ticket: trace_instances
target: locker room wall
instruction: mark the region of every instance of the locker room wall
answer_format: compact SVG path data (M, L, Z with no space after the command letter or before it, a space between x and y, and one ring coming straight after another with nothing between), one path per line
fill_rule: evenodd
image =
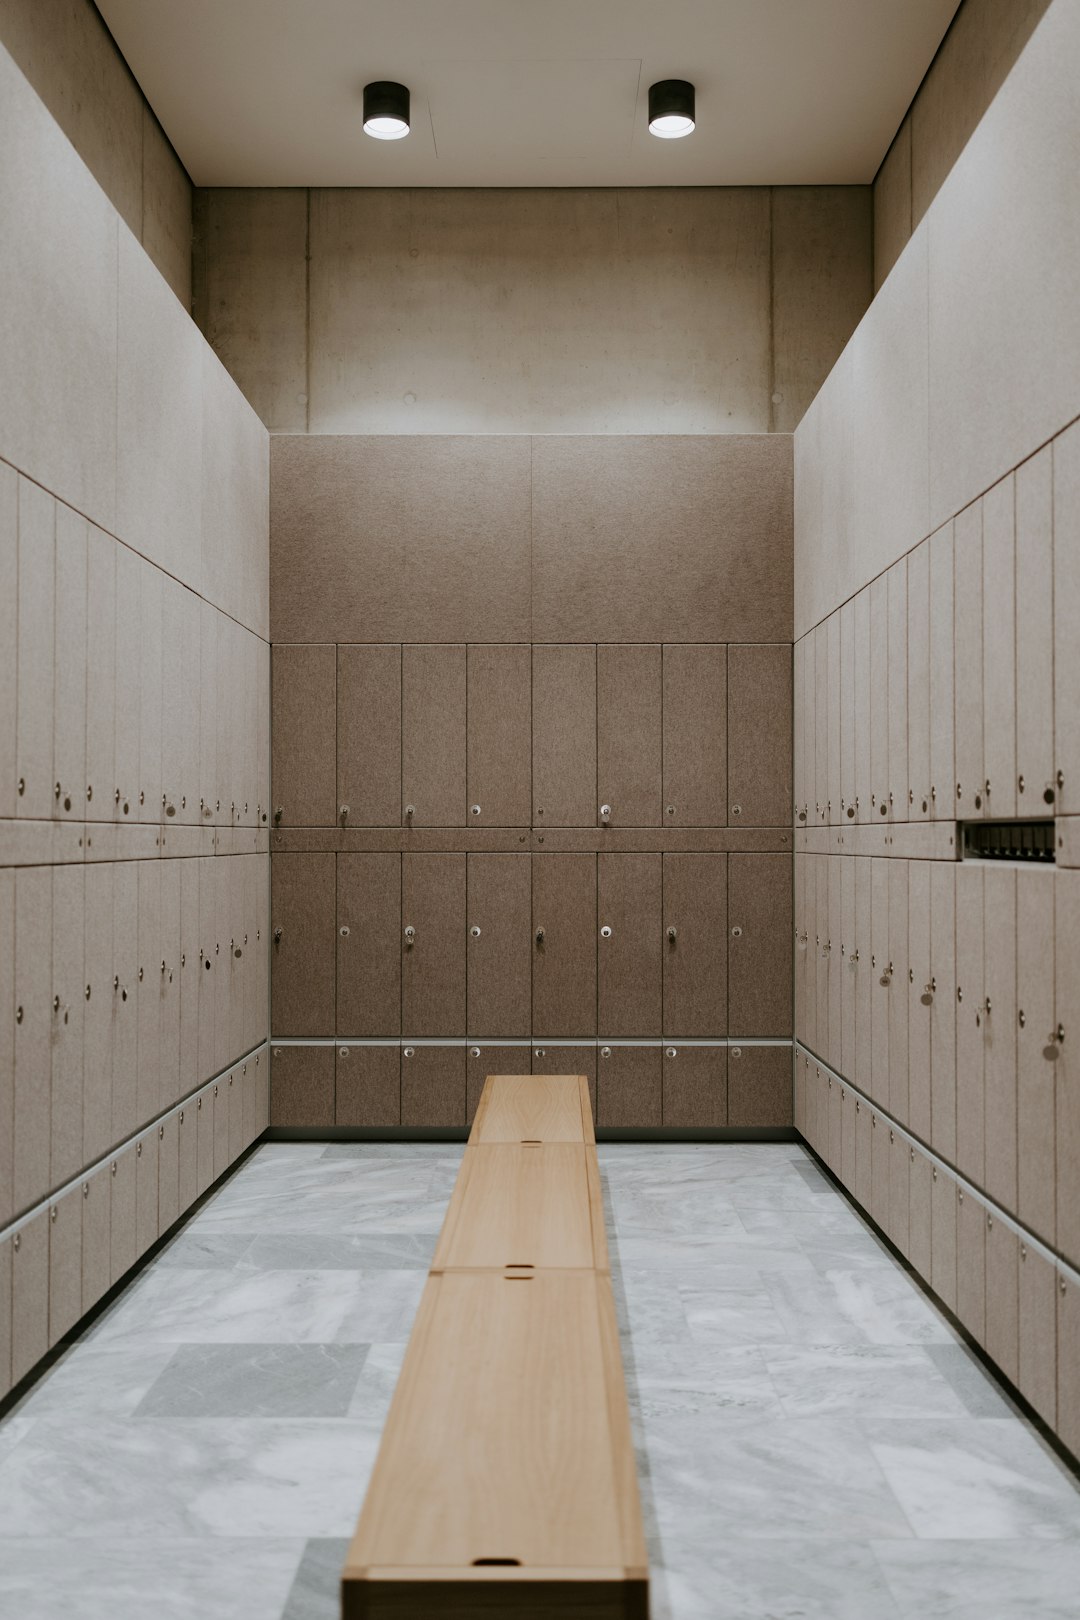
M6 382L0 398L0 1398L16 1385L265 1128L268 1115L269 683L267 434L12 60L0 50L0 365Z
M1075 1047L1080 1030L1080 651L1080 324L1062 265L1075 264L1077 115L1068 67L1080 51L1080 13L1053 4L909 244L795 438L796 638L794 692L796 1118L801 1131L912 1265L1074 1454L1080 1454L1080 1108ZM960 821L1053 817L1055 866L959 860Z

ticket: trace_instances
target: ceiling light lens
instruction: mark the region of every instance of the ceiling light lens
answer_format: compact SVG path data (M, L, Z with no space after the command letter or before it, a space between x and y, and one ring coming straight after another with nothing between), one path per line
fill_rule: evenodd
M649 127L650 133L664 139L680 138L694 132L695 124L693 120L680 115L664 115L651 121Z
M377 139L388 140L400 139L409 133L409 125L399 119L384 116L366 120L363 127L365 132Z
M696 126L695 87L689 81L671 79L656 82L649 89L649 132L661 139L679 139L693 132Z
M379 140L398 140L410 133L410 93L407 87L393 81L376 81L365 86L363 94L363 126L365 133Z

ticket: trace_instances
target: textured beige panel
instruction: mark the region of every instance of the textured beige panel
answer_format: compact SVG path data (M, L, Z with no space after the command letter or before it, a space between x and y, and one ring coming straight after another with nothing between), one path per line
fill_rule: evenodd
M179 862L181 885L180 912L180 951L178 979L180 1002L179 1062L178 1080L179 1094L188 1094L199 1082L199 1000L201 992L200 978L205 972L200 961L200 860L189 859Z
M167 576L162 579L161 628L161 802L159 810L163 825L189 822L187 807L182 807L188 776L185 766L187 738L189 734L192 694L185 679L185 664L190 652L185 598L191 593ZM198 708L196 704L193 715L197 726ZM190 780L194 784L197 778L197 767ZM197 729L195 747L197 759Z
M886 1118L875 1111L872 1116L871 1214L874 1221L884 1232L888 1233L891 1209L889 1179L891 1165L890 1132Z
M792 893L791 861L789 856L736 854L729 857L728 883L729 905L728 1004L729 1029L733 1034L760 1037L790 1037L792 1020L790 948Z
M839 613L840 635L839 703L840 707L840 785L839 808L833 819L842 824L855 818L856 782L857 778L855 744L856 726L855 603L852 599L844 603Z
M1017 889L1029 874L989 863L984 875L984 973L986 1002L984 1079L985 1095L985 1190L1008 1210L1017 1209Z
M881 575L870 585L870 786L871 820L882 821L888 814L889 746L889 650L888 575Z
M1080 1289L1073 1278L1059 1272L1057 1287L1057 1434L1074 1456L1080 1455Z
M137 1257L137 1169L135 1148L131 1145L110 1162L111 1192L110 1215L110 1275L112 1283L116 1283L134 1264Z
M716 1127L728 1124L727 1088L728 1051L724 1046L685 1046L669 1045L664 1048L662 1068L662 1124L667 1128L687 1128Z
M114 785L110 795L112 820L130 824L138 819L138 789L141 712L140 678L142 647L140 607L142 573L151 566L122 544L115 549L115 676Z
M49 1313L49 1213L46 1209L22 1226L11 1239L11 1382L16 1385L45 1354L49 1347L48 1323Z
M660 1045L605 1045L598 1047L597 1086L597 1125L601 1127L643 1128L661 1125L663 1108L662 1066L664 1048Z
M1053 603L1054 625L1054 753L1058 813L1080 813L1080 649L1074 628L1080 620L1080 421L1063 433L1053 444Z
M826 859L828 892L828 1034L824 1054L832 1067L842 1073L843 1001L843 976L847 969L842 948L843 920L843 890L842 867L847 864L844 857L834 856Z
M931 474L933 523L948 517L1047 440L1080 411L1080 378L1075 361L1080 322L1072 268L1080 255L1080 216L1077 171L1072 155L1080 138L1080 111L1075 100L1073 65L1080 47L1080 15L1072 5L1052 6L946 179L927 217L930 256ZM1017 297L1017 288L1039 288L1038 297ZM916 159L923 144L914 125Z
M887 992L889 1007L888 1059L889 1079L888 1105L894 1117L904 1124L908 1123L909 1099L909 1042L908 1019L909 957L909 922L908 861L891 859L888 864L889 900L889 934L888 957L889 988Z
M18 677L18 526L19 480L15 470L0 461L0 818L12 818L16 812Z
M397 1126L401 1118L400 1075L400 1047L396 1043L381 1045L342 1046L337 1047L335 1121L338 1126L368 1127ZM528 1047L523 1047L526 1069L529 1057Z
M86 705L87 671L87 524L84 518L61 504L56 509L54 708L52 731L54 816L83 818L86 813L85 785L87 714Z
M853 1192L858 1204L869 1214L872 1198L872 1147L873 1139L872 1116L869 1104L865 1100L855 1097L855 1178Z
M81 1310L84 1314L94 1307L111 1286L111 1196L112 1182L111 1165L105 1164L82 1183Z
M909 1255L910 1239L910 1165L912 1149L904 1138L890 1129L889 1134L889 1209L888 1234L892 1242L905 1257Z
M930 593L930 541L925 541L907 557L907 790L904 809L897 813L901 819L924 819L931 814L931 721L930 698L931 670Z
M95 821L112 820L115 779L116 673L116 542L108 535L91 525L87 537L87 616L85 816Z
M840 892L839 919L839 936L834 938L834 951L839 952L839 968L838 972L840 1005L839 1071L846 1076L853 1077L857 1071L856 1015L858 961L856 957L856 880L857 864L855 858L838 859Z
M198 1118L197 1099L188 1103L177 1112L178 1201L181 1214L187 1211L195 1201L198 1194L197 1144L198 1140Z
M596 650L593 646L534 646L533 650L533 801L538 826L593 825L597 817Z
M668 853L663 856L663 1026L668 1038L685 1039L724 1035L727 1028L727 857L713 854ZM806 864L805 860L800 864L800 879Z
M45 820L55 813L53 768L56 503L47 493L25 478L20 478L18 498L18 635L17 658L16 815Z
M957 516L954 525L954 700L957 815L968 820L983 814L985 776L983 670L984 627L983 622L983 561L982 550L983 504L980 500Z
M815 1027L816 1049L819 1053L827 1054L830 1042L829 1024L831 965L831 918L829 912L829 883L830 857L821 856L816 860L815 931L815 974L814 981L816 1000ZM737 1030L742 1026L733 1023L733 1027ZM736 938L733 934L733 951Z
M597 1000L597 856L581 854L534 854L532 861L533 899L533 1032L540 1038L555 1036L583 1037L596 1034Z
M907 991L908 1045L908 1108L906 1124L921 1141L930 1142L932 1135L931 1033L932 1016L937 997L931 982L932 863L923 861L907 862L909 963L908 984L898 983L895 988L902 995Z
M137 1040L138 1057L134 1123L141 1123L160 1110L162 1100L159 1089L161 990L159 965L162 958L161 931L161 863L156 861L137 862L138 909L137 1002L138 1035ZM215 971L225 970L225 962L219 957L215 962Z
M794 796L793 823L796 829L805 825L806 742L807 738L805 672L807 638L803 637L793 644L793 791Z
M794 861L793 938L794 958L794 1034L796 1039L807 1045L813 1045L808 1020L807 1004L809 912L807 901L807 881L812 869L813 857L796 854Z
M139 1138L135 1145L136 1177L136 1255L141 1256L156 1241L159 1234L159 1140L157 1126Z
M853 973L855 1001L855 1065L850 1077L865 1092L871 1092L873 1057L873 991L874 979L871 961L873 941L872 925L873 861L867 857L854 857L855 877L855 965Z
M269 646L260 640L256 647L257 711L257 721L258 733L256 745L258 818L258 826L263 829L269 820L270 790L270 673L271 651Z
M899 821L910 820L908 753L908 682L907 559L902 557L888 572L888 787L889 819Z
M318 1046L274 1046L270 1086L270 1119L273 1126L325 1126L333 1123L335 1116L335 1081L336 1049L331 1045Z
M956 1085L956 1020L959 1010L956 995L956 907L955 890L956 870L951 864L935 862L930 865L931 902L930 961L933 1001L931 1009L930 1044L931 1080L931 1141L938 1152L950 1160L955 1156L957 1125Z
M215 1180L220 1178L228 1168L230 1161L231 1096L234 1089L232 1072L222 1077L212 1088L213 1130L213 1174Z
M791 818L792 790L791 755L792 693L792 659L789 645L734 645L728 648L728 818L732 826L789 825ZM829 724L830 792L835 744L837 775L839 768L839 729ZM839 657L839 625L830 623L829 648L836 639L837 665ZM837 707L836 694L831 693L830 723Z
M195 1100L197 1146L196 1155L196 1182L198 1194L203 1195L213 1183L215 1171L215 1114L213 1088L211 1087L199 1095Z
M466 1047L445 1045L407 1046L402 1047L401 1090L401 1121L403 1126L463 1126L466 1118Z
M1017 814L1016 758L1017 746L1016 586L1015 499L1013 478L1009 476L989 490L982 500L983 520L983 727L986 788L985 805L987 813L1011 818Z
M408 645L402 648L402 814L405 826L460 826L466 823L466 647L458 645Z
M834 716L834 706L838 704L839 693L831 687L829 661L829 620L818 625L814 633L815 651L814 655L816 690L815 699L815 819L817 825L828 825L831 815L829 801L829 761L831 734L838 715L838 706Z
M875 706L872 701L871 594L867 587L854 598L854 639L855 731L854 740L855 762L855 815L853 819L860 823L869 823L873 818L873 759L872 730Z
M50 1186L57 1186L78 1172L83 1162L84 996L84 867L73 865L52 868L52 1003L50 1117L51 1121Z
M179 1088L181 995L181 941L182 861L161 860L160 868L160 959L153 964L159 1000L158 1108L171 1106L181 1093Z
M271 965L272 1025L275 1036L333 1036L335 1025L335 856L328 854L277 855L272 862L272 960Z
M530 634L530 442L513 436L407 436L275 438L272 449L272 528L271 573L275 641L326 638L340 642L435 641L529 641Z
M791 1049L785 1046L735 1046L728 1048L728 1125L754 1128L788 1126L792 1124L792 1068Z
M865 562L865 535L858 533L854 396L856 339L848 344L794 435L795 493L795 529L799 539L794 558L795 636L802 635L854 592L877 570L859 566Z
M801 803L797 823L805 828L816 823L816 721L817 686L816 675L816 630L811 629L801 641L803 657L802 697L803 733L803 783Z
M138 679L139 697L139 777L138 807L132 806L132 817L146 823L160 824L164 818L161 798L162 776L162 584L163 576L157 567L142 566L140 573L139 609L140 647ZM230 709L235 708L235 697L230 693Z
M533 640L684 641L779 641L791 638L792 474L791 441L782 435L698 438L659 435L650 437L541 437L533 441Z
M402 861L402 1030L409 1037L463 1036L466 1032L466 855L460 853L406 854Z
M203 449L202 454L202 593L213 603L263 638L269 637L269 436L211 349L202 344Z
M1057 1043L1048 1038L1055 1027L1054 913L1056 877L1052 870L1031 870L1016 874L1016 940L1007 947L1015 952L1017 979L1017 1016L1016 1055L1018 1187L1016 1212L1024 1224L1050 1245L1056 1243L1055 1080L1055 1065L1045 1054L1057 1052Z
M192 266L193 188L185 169L150 109L143 105L141 242L145 251L171 288L185 311L190 311L192 300Z
M138 896L138 863L118 862L113 869L113 952L112 1017L112 1143L129 1135L137 1124L138 946L139 913Z
M957 1302L957 1231L958 1209L956 1182L947 1173L935 1166L933 1172L932 1213L932 1254L931 1281L934 1291L948 1308L955 1311Z
M979 1200L961 1188L957 1194L957 1295L956 1314L976 1342L985 1347L986 1336L986 1209Z
M936 819L952 820L955 815L955 785L956 777L954 735L955 652L954 645L954 525L950 522L929 538L929 693L930 715L930 815Z
M839 1176L843 1186L849 1190L853 1190L855 1185L857 1152L856 1145L856 1129L857 1121L855 1092L841 1085L841 1152Z
M16 1024L14 1050L14 1144L13 1201L15 1210L23 1209L45 1194L49 1183L51 1033L53 1020L51 970L52 932L52 872L48 867L20 868L15 875L15 955L14 992Z
M889 972L889 941L890 861L875 858L871 864L871 953L870 960L871 992L871 1065L869 1090L873 1100L887 1107L889 1094L889 1043L891 984Z
M14 1059L16 1024L15 1001L15 983L16 875L14 870L0 868L0 1222L6 1223L14 1216L13 1185L15 1081L14 1076Z
M467 854L467 1029L477 1035L498 1039L528 1037L531 1027L531 857L526 851L519 854Z
M597 860L597 895L598 1029L601 1037L645 1037L661 1035L663 958L661 932L662 906L662 857L658 854L601 854Z
M113 1004L113 939L114 867L111 863L89 864L85 871L83 948L86 985L78 987L83 1006L82 1138L80 1163L91 1162L105 1151L115 1139L112 1128Z
M932 1224L933 1168L931 1161L916 1149L910 1149L909 1238L908 1257L917 1274L929 1284L932 1271Z
M1080 1202L1074 1194L1080 1182L1080 1046L1072 1037L1080 1030L1080 975L1076 972L1080 954L1080 871L1070 870L1056 873L1055 890L1055 1039L1047 1045L1058 1047L1058 1059L1052 1066L1055 1074L1056 1110L1057 1249L1075 1265L1080 1261Z
M336 649L331 645L275 646L272 653L272 793L275 825L334 825L338 819L335 766L336 730Z
M1016 470L1015 479L1015 542L1018 565L1015 572L1015 658L1016 692L1015 733L1018 806L1024 814L1047 813L1047 793L1053 795L1054 709L1053 454L1049 445ZM995 794L993 805L996 814L1001 810Z
M1012 1383L1017 1383L1020 1327L1019 1321L1020 1243L1015 1232L988 1213L986 1223L986 1351Z
M956 871L956 964L957 988L956 1051L957 1166L963 1174L981 1185L985 1171L985 1013L984 872L982 866L959 865Z
M1019 1375L1013 1374L1021 1392L1052 1429L1057 1421L1057 1330L1058 1278L1053 1264L1036 1250L1021 1242L1019 1266Z
M471 645L467 650L467 794L471 825L528 826L531 820L531 649L528 645L506 646Z
M910 237L912 230L912 124L910 115L905 117L875 177L872 194L874 293L879 290Z
M12 1238L5 1237L0 1240L0 1399L7 1395L12 1385L11 1366L12 1332Z
M81 1187L77 1187L51 1205L49 1212L49 1248L48 1259L49 1281L49 1348L53 1347L73 1328L81 1313L82 1269L82 1225L83 1197Z
M349 806L343 825L400 825L402 817L401 790L401 720L402 666L401 649L397 646L344 646L337 648L337 787L340 811Z
M811 1050L818 1051L818 971L820 959L818 905L818 870L821 857L809 854L804 860L805 965L805 1014L803 1038Z
M667 645L663 649L663 783L664 821L667 826L725 825L727 821L727 673L728 649L724 646Z
M163 1236L175 1223L180 1216L179 1192L179 1137L180 1129L178 1112L167 1116L157 1128L158 1142L158 1230Z
M662 649L658 646L603 646L597 646L597 772L598 820L621 826L660 825L662 821ZM609 815L602 812L606 803Z

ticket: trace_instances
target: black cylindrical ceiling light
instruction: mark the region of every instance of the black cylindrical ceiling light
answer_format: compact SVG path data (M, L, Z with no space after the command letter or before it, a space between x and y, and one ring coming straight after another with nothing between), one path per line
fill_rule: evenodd
M366 134L381 140L396 140L408 135L410 130L410 93L408 87L393 81L375 81L365 86L363 92L363 127Z
M654 83L649 90L649 132L657 137L667 139L681 138L693 132L696 126L695 111L695 88L692 83L679 79L667 79Z

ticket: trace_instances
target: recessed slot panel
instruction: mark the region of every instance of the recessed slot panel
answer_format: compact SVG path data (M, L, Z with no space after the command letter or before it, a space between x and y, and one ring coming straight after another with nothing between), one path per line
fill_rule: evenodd
M961 847L964 860L1010 861L1025 863L1053 864L1055 860L1055 823L1050 817L1029 820L987 821L961 823Z

